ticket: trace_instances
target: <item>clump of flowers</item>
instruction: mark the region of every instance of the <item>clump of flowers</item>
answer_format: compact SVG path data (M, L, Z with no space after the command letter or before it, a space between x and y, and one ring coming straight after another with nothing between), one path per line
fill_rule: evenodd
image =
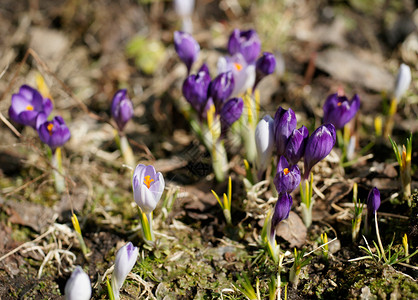
M208 66L204 63L195 74L190 74L194 63L200 51L200 47L190 34L179 32L174 32L174 43L177 54L185 64L189 74L183 83L182 89L183 95L189 104L191 109L185 112L193 129L199 136L211 154L214 173L217 180L222 182L225 178L225 173L228 164L224 142L231 127L238 127L250 160L254 162L256 155L254 133L258 120L259 102L252 100L251 88L255 88L256 76L256 62L260 53L261 43L255 30L241 31L236 28L230 36L227 49L230 55L219 58L217 75L212 79ZM273 72L272 57L264 58L268 54L264 54L259 64L259 71L258 82L265 76ZM240 125L233 125L236 121Z
M61 147L70 139L71 134L64 120L61 116L56 116L51 119L50 117L53 107L52 101L48 98L43 96L38 90L26 85L22 85L17 93L12 95L11 105L9 109L9 115L12 120L23 125L29 126L36 129L41 141L49 146L52 154L52 162L54 179L56 190L61 193L64 189L65 184L63 175L64 173L62 166ZM49 92L45 85L42 85L45 93L49 95ZM44 83L42 78L40 83Z

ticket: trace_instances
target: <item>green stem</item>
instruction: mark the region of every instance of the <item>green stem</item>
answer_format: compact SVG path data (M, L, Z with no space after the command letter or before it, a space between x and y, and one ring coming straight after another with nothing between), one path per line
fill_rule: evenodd
M53 154L52 158L53 174L56 191L59 193L62 193L65 187L65 180L63 174L64 174L62 164L61 148L59 147L58 146Z
M212 158L212 164L213 170L215 174L216 180L219 182L223 182L225 179L225 171L228 165L228 163L226 153L223 142L218 140L214 144L212 148L211 154Z
M140 212L140 218L143 236L144 239L147 244L153 242L154 242L155 239L153 230L152 225L152 220L153 220L152 216L152 212L150 213L145 213L141 211Z
M382 244L379 231L377 217L377 212L375 212L375 221L376 233L380 250L382 254L383 260L384 258L385 263L387 263L386 254L385 256L385 251Z

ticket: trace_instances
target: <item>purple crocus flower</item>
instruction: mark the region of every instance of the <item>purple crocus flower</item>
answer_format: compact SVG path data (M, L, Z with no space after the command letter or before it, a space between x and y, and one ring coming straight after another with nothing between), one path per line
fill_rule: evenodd
M309 138L305 149L304 160L304 178L307 179L311 170L314 165L326 157L331 151L336 141L336 133L334 125L330 124L325 124L317 128Z
M225 133L230 126L241 117L243 110L243 106L244 104L242 99L240 98L233 98L229 100L223 105L223 106L220 112L220 117L221 123L222 133L226 134Z
M346 96L340 96L336 93L329 96L324 104L323 108L324 114L324 123L332 123L336 129L340 129L354 117L358 110L360 106L360 99L356 93L351 100L350 102Z
M132 118L133 114L133 106L132 101L128 98L126 89L119 89L115 94L112 101L111 108L111 113L118 127L119 131L122 132L127 122Z
M182 90L183 94L186 99L191 105L200 115L204 112L204 108L207 101L208 94L208 90L211 79L207 65L203 64L196 75L191 75L186 78L183 84Z
M174 31L174 43L175 49L179 57L185 64L189 74L193 64L197 58L200 50L200 46L192 36L188 33L180 31Z
M256 68L257 74L259 74L263 76L263 77L272 74L275 70L276 65L276 61L275 56L271 53L267 52L263 52L263 55L259 58L257 59L256 64Z
M381 202L380 195L380 191L375 187L371 189L368 195L367 202L368 215L370 216L376 213L380 206Z
M303 126L298 129L294 129L289 137L286 147L284 155L287 159L290 164L293 165L297 164L298 161L303 157L305 150L305 149L309 134L308 129L304 126Z
M43 98L41 94L35 89L27 85L22 85L20 88L18 93L12 95L11 105L9 109L9 115L11 119L15 122L25 125L30 126L36 129L36 121L39 114L42 113L47 117L51 112L53 108L53 105L50 99L46 98Z
M277 150L277 154L280 156L284 154L289 138L295 128L297 124L297 120L294 112L292 109L286 110L280 107L276 112L274 119L274 129L275 139Z
M244 57L247 63L251 64L255 62L261 50L261 42L255 30L241 31L239 29L235 29L231 34L228 43L228 50L231 56L237 53L241 53Z
M40 138L42 142L46 143L51 149L54 153L56 148L62 146L70 139L71 135L69 129L66 125L62 117L57 115L52 121L47 121L43 123L39 126L37 130Z
M259 58L257 59L256 64L256 79L254 83L253 90L254 91L261 80L268 75L272 74L275 70L276 66L276 61L275 56L271 53L267 52L263 52L263 55Z
M212 98L218 112L219 112L224 103L230 96L234 88L234 80L232 72L227 72L219 74L216 78L215 77L212 81L209 86L209 91L208 96Z
M282 193L284 194L280 194L278 199L275 205L271 226L271 235L274 235L276 230L277 225L283 220L288 218L293 202L292 197L287 193Z
M277 168L276 174L274 179L274 183L277 191L279 194L286 193L291 193L299 185L301 178L300 170L297 165L289 166L288 162L284 156L280 156Z

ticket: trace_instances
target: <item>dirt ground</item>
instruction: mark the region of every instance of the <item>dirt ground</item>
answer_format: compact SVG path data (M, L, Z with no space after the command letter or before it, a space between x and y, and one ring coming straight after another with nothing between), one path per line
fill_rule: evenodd
M221 209L211 191L221 194L227 191L227 182L217 183L213 174L210 155L193 131L181 109L185 102L180 89L188 72L174 51L173 33L182 27L171 1L144 0L44 1L35 0L21 1L2 0L0 4L0 164L0 299L63 299L65 284L77 264L88 273L92 284L92 299L107 299L106 278L110 276L117 249L129 241L139 248L139 258L121 291L121 299L247 299L237 287L243 274L247 274L254 288L258 278L261 299L268 299L268 284L279 268L260 245L260 233L274 193L270 187L256 196L247 191L243 181L245 176L244 153L241 145L228 144L229 174L232 178L232 226L227 226ZM277 241L286 254L281 272L282 298L295 299L418 299L418 273L417 256L404 263L388 265L371 259L348 261L367 255L358 246L367 247L364 239L351 240L353 184L357 182L359 199L365 201L371 187L379 187L382 201L378 219L383 244L403 256L402 237L408 235L410 254L418 248L417 170L418 120L418 8L413 0L386 1L274 0L198 0L193 15L193 35L200 44L201 52L196 65L206 62L215 71L218 57L225 55L228 38L234 28L255 28L262 42L262 50L274 53L278 61L277 71L259 84L261 115L274 114L278 107L293 108L300 123L311 129L321 125L323 103L328 95L342 89L349 96L358 93L362 105L353 123L357 129L356 161L343 168L339 162L340 149L336 146L329 156L315 167L313 224L307 229L301 220L299 191L292 192L294 202L289 219L282 224ZM133 200L130 170L125 167L114 137L115 125L110 117L110 105L114 92L126 87L134 105L134 117L125 130L138 163L151 164L165 176L167 205L159 204L154 213L155 247L150 247L142 242L137 206ZM35 87L37 73L43 76L54 102L54 115L62 115L71 130L71 138L63 149L63 164L65 172L65 191L60 194L55 191L51 164L47 151L32 128L7 122L11 97L24 83ZM412 132L412 207L401 201L400 169L389 140L375 135L375 118L381 116L385 120L396 75L401 63L409 64L412 71L412 83L398 106L392 137L398 144L404 144ZM312 261L302 269L298 286L294 288L288 279L295 248L305 250ZM84 257L71 222L72 211L77 214L89 253ZM320 246L322 233L328 233L329 258L324 260ZM376 235L373 230L366 238L375 254Z

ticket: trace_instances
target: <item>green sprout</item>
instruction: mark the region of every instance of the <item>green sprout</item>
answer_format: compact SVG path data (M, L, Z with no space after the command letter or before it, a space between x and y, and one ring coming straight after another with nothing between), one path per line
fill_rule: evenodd
M261 300L259 288L260 282L258 278L256 278L256 287L255 291L254 289L247 275L248 274L243 273L242 277L238 275L238 280L239 286L238 284L234 284L235 289L236 288L244 295L250 300Z
M325 244L324 245L322 248L322 255L325 261L328 261L329 248L328 245L328 238L326 233L322 233L324 234L321 234L321 244Z
M299 251L298 252L296 248L294 250L294 263L290 270L289 281L293 283L293 286L296 290L299 280L300 273L302 269L302 268L309 264L312 259L312 257L304 258L306 249L303 249Z
M354 183L353 190L354 215L352 221L352 241L354 242L357 240L359 232L360 232L360 228L362 220L362 214L364 206L364 203L362 203L357 199L358 191L358 187L357 183Z
M232 182L231 177L229 177L227 194L225 194L224 192L222 202L220 198L214 190L211 190L213 194L217 200L223 211L226 221L228 225L232 225L231 211L232 193Z
M389 138L391 143L400 167L400 175L402 187L403 199L407 201L409 208L412 204L411 189L411 168L412 146L412 132L409 139L407 139L406 147L402 144L402 153L400 150L396 142L393 141L389 135Z
M79 223L77 216L73 213L71 218L74 229L76 233L77 238L80 244L81 249L84 256L87 257L89 250L86 245L84 241Z
M271 228L272 214L273 210L271 209L270 209L266 217L261 233L261 244L266 250L269 255L273 260L275 264L279 263L282 256L284 257L284 254L281 254L280 248L280 244L279 246L276 241L275 236L271 236Z
M312 208L314 203L314 199L312 198L313 192L313 176L312 171L310 175L310 180L302 180L300 184L301 210L302 208L302 219L307 228L308 227L312 224Z

